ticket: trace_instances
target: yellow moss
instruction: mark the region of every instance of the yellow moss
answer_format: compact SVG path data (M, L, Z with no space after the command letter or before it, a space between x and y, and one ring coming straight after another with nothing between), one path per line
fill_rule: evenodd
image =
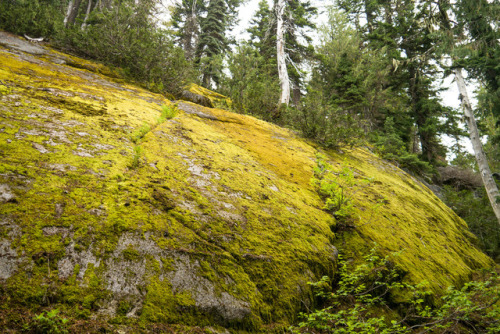
M210 90L200 86L193 83L191 83L185 88L189 91L193 93L201 95L207 97L212 103L215 106L223 108L228 109L231 107L232 103L231 99L223 95Z
M354 224L356 228L344 233L337 243L345 252L347 256L359 257L376 244L385 254L402 251L402 255L394 258L398 265L409 274L408 279L415 283L427 280L431 289L438 294L451 285L459 286L471 278L472 270L492 266L492 261L473 245L474 237L468 230L465 222L443 203L425 186L395 166L376 157L365 150L355 149L342 156L332 153L331 157L332 161L339 161L350 166L359 176L373 179L369 186L354 194L354 198L357 220Z
M307 282L335 272L335 252L332 247L334 220L323 208L323 202L310 183L318 150L289 131L256 119L213 108L199 108L217 121L182 112L160 124L161 105L171 103L162 96L106 78L98 65L72 58L72 66L54 64L49 56L42 59L44 66L22 60L0 48L0 81L7 89L2 91L0 146L0 184L8 184L16 200L0 204L0 216L14 220L20 229L20 234L1 232L42 278L48 271L44 258L50 257L52 276L58 269L55 263L66 255L66 246L73 245L75 252L91 251L96 258L105 259L114 254L121 235L126 232L151 240L163 251L186 255L200 266L196 274L210 282L217 293L226 293L249 304L251 314L241 323L250 324L281 322L286 325L313 300ZM335 244L351 256L357 256L377 242L384 253L405 249L398 262L415 282L427 278L436 290L466 280L474 268L490 265L490 260L473 246L465 224L425 188L398 169L363 150L355 150L342 156L329 152L324 153L332 163L348 162L361 176L375 178L369 187L356 194L355 203L359 217L358 227L350 233L339 234ZM203 323L214 320L211 316L198 312L189 293L174 293L168 280L159 278L160 274L177 270L171 258L154 259L133 246L121 253L126 260L137 261L146 256L148 281L142 321L187 321ZM97 308L101 299L109 297L103 292L106 266L102 260L100 267L87 269L83 283L74 278L53 284L65 297L58 301L62 306L73 303ZM41 279L30 281L27 274L13 277L7 293L17 296L27 293L31 304L39 301ZM226 98L197 86L190 88L216 101L228 103ZM78 299L76 292L84 282L88 287L86 300ZM382 198L387 204L372 210ZM57 227L69 233L52 233ZM125 300L120 312L129 310ZM194 311L184 316L184 308ZM133 149L139 145L140 155ZM32 264L32 256L40 260Z

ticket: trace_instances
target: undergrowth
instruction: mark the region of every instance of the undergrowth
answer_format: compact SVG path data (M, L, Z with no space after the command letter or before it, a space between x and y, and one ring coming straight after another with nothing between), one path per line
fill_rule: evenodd
M356 192L368 185L372 179L364 178L355 178L353 169L347 165L343 165L339 168L334 167L326 161L324 155L317 154L317 164L314 169L314 176L311 180L312 185L314 186L320 196L324 199L325 203L324 209L332 213L339 223L344 223L348 225L348 221L356 221L353 197Z
M383 257L377 255L376 250L372 250L364 259L364 263L356 265L340 258L338 276L334 281L325 276L319 282L309 283L316 291L316 296L324 303L325 307L300 315L303 321L289 330L293 333L393 333L397 334L418 333L500 333L500 275L496 273L489 273L481 280L466 283L461 289L450 286L436 307L427 302L432 293L426 289L426 282L412 284L404 281L404 272L394 265L390 258L399 254ZM404 305L394 302L394 296L402 294L409 296L408 300Z
M54 309L49 311L39 314L33 317L32 321L24 326L24 332L30 333L41 334L64 334L68 333L68 319L60 316L58 309Z

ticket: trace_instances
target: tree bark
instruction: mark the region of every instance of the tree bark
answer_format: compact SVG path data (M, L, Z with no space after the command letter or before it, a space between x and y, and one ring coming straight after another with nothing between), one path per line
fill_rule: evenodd
M281 90L280 100L280 104L284 104L288 105L290 98L290 85L286 62L285 43L284 13L285 7L285 0L278 0L276 11L277 17L277 55L278 71Z
M184 28L183 44L184 46L185 55L188 60L193 60L195 56L196 47L198 43L199 30L198 26L197 5L197 1L193 0L191 11L187 16Z
M66 27L68 27L68 25L73 25L75 22L79 9L82 0L71 0L68 6L68 8L66 16L64 20L65 26Z
M467 92L466 86L462 74L461 68L455 68L454 72L462 102L462 106L464 110L465 120L467 124L471 141L476 159L482 179L485 188L492 207L500 225L500 203L496 201L500 199L500 193L491 173L486 156L483 150L477 126Z
M88 4L84 20L81 27L82 32L86 28L87 24L86 24L91 11L92 5L92 0L88 0Z
M63 22L64 22L64 26L67 27L69 17L72 11L73 5L73 0L70 0L69 4L68 5L67 11Z

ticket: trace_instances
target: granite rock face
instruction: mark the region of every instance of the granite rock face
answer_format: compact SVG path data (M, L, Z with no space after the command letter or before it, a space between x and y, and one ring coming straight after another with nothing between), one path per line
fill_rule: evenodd
M333 166L349 165L357 177L372 179L371 184L355 195L356 227L337 238L334 233L337 224L311 183L318 149L289 131L254 118L181 101L177 117L165 120L161 117L162 107L177 108L168 99L102 74L109 72L101 65L56 52L42 45L31 46L16 37L0 33L0 247L0 285L9 299L0 302L25 307L46 303L48 297L51 304L87 319L99 317L133 319L142 323L216 324L233 329L257 330L262 325L273 323L286 324L294 319L298 311L312 304L312 293L307 283L334 273L339 248L349 256L357 257L377 243L380 253L404 250L396 263L408 273L408 279L418 281L425 277L436 291L467 280L473 269L490 265L490 260L476 248L465 224L424 186L399 169L361 149L346 152L341 156L333 152L321 152ZM216 94L191 86L196 94L205 94L219 104L228 102Z

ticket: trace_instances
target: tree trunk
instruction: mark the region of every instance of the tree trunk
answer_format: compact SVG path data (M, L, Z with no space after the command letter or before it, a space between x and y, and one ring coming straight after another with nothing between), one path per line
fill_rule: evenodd
M72 11L73 5L73 0L70 0L69 4L68 5L67 11L63 22L64 22L64 26L67 27L69 17Z
M364 2L366 18L368 27L369 33L372 33L373 31L374 22L375 16L374 11L375 9L372 0L365 0Z
M280 104L284 104L288 105L290 98L290 85L286 62L285 43L284 13L285 7L285 0L278 0L276 11L277 13L277 55L278 71L281 90L280 100Z
M471 141L476 159L482 179L485 188L492 207L500 225L500 203L496 201L500 199L500 193L491 173L486 156L483 150L477 126L467 92L465 82L462 75L462 71L460 68L456 68L454 72L456 79L458 88L461 96L462 106L464 110L465 120L467 124Z
M87 9L84 20L82 24L81 29L82 31L85 30L85 29L87 25L86 23L90 14L92 6L92 0L88 0L88 4Z
M82 0L71 0L68 6L68 8L66 16L64 20L65 24L65 27L68 27L68 25L72 25L74 24L79 11L79 9Z

